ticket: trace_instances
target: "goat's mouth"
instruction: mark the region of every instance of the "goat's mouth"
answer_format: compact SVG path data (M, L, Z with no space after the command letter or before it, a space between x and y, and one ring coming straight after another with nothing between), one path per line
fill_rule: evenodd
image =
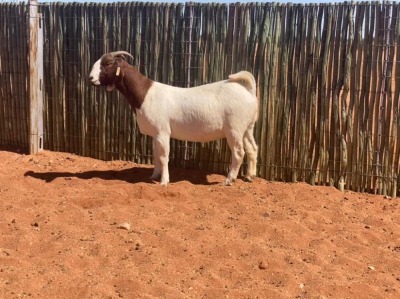
M94 78L96 77L92 75L91 74L88 78L91 84L95 86L97 86L101 85L101 83L99 79L100 78Z
M90 82L93 86L100 86L101 84L102 83L98 80L91 79Z

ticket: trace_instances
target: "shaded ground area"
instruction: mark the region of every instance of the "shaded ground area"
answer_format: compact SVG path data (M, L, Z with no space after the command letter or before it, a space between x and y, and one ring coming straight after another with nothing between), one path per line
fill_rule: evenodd
M315 187L302 183L292 184L273 182L257 179L251 184L239 180L231 187L222 186L223 176L189 170L171 169L171 184L166 188L149 180L153 168L120 161L105 162L63 153L44 152L33 156L0 150L0 298L312 298L400 298L400 224L399 199L349 192L342 193L332 187Z

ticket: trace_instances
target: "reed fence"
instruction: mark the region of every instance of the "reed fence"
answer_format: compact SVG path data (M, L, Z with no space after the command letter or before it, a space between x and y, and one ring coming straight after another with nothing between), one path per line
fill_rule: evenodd
M399 16L400 4L396 2L371 2L303 5L268 3L226 4L206 3L169 4L132 2L111 4L87 3L63 3L39 4L44 26L44 147L50 150L71 152L106 160L124 159L142 163L151 163L151 139L139 133L134 115L123 98L116 93L107 93L88 84L87 76L93 63L104 53L117 50L126 50L134 56L132 63L144 74L154 80L182 87L189 87L224 79L230 74L243 69L252 72L256 77L260 102L260 114L255 133L259 148L258 176L269 180L304 181L314 184L330 184L341 188L396 196L399 184L400 133L399 104L400 82L400 27ZM10 124L0 119L0 142L23 144L27 101L23 83L16 82L17 74L26 81L26 53L23 45L26 39L26 24L12 17L14 10L22 14L25 5L0 4L0 76L1 117L7 114L8 120L23 119ZM196 143L171 140L171 166L197 168L225 173L231 157L224 140L207 143Z
M27 85L29 74L29 67L27 57L28 54L27 49L27 27L26 6L13 3L0 3L0 144L27 148L29 145L28 137L29 103L28 89Z

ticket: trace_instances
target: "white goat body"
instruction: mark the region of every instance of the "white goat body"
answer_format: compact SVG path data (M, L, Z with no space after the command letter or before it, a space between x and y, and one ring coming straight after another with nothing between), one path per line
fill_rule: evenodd
M137 122L141 133L153 137L153 153L155 165L152 180L161 177L161 184L167 185L169 181L168 163L170 138L199 142L205 142L220 139L225 137L232 152L232 162L225 184L230 185L237 177L243 158L245 149L248 156L249 162L246 179L250 181L252 177L256 175L257 155L257 146L253 136L253 130L258 114L258 104L256 96L256 86L254 78L249 72L243 71L229 76L230 79L191 88L179 88L151 81L139 73L121 58L121 54L130 54L123 52L117 52L104 55L94 66L90 74L90 79L94 85L105 85L108 90L119 89L127 98L135 109ZM145 91L141 90L141 97L136 96L132 86L136 87L141 81L146 83ZM131 98L139 99L139 103L132 103Z
M137 116L137 120L141 133L154 137L161 131L168 134L175 139L199 142L206 142L224 138L227 130L235 130L239 129L244 132L257 117L257 103L254 103L254 98L242 85L225 80L192 88L179 88L155 82L149 90L141 108L136 111Z

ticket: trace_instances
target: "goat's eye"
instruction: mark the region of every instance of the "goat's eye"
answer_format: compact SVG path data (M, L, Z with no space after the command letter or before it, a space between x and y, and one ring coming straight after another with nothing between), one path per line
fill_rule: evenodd
M101 64L100 68L102 68L110 66L114 63L110 62L107 62L102 64Z

